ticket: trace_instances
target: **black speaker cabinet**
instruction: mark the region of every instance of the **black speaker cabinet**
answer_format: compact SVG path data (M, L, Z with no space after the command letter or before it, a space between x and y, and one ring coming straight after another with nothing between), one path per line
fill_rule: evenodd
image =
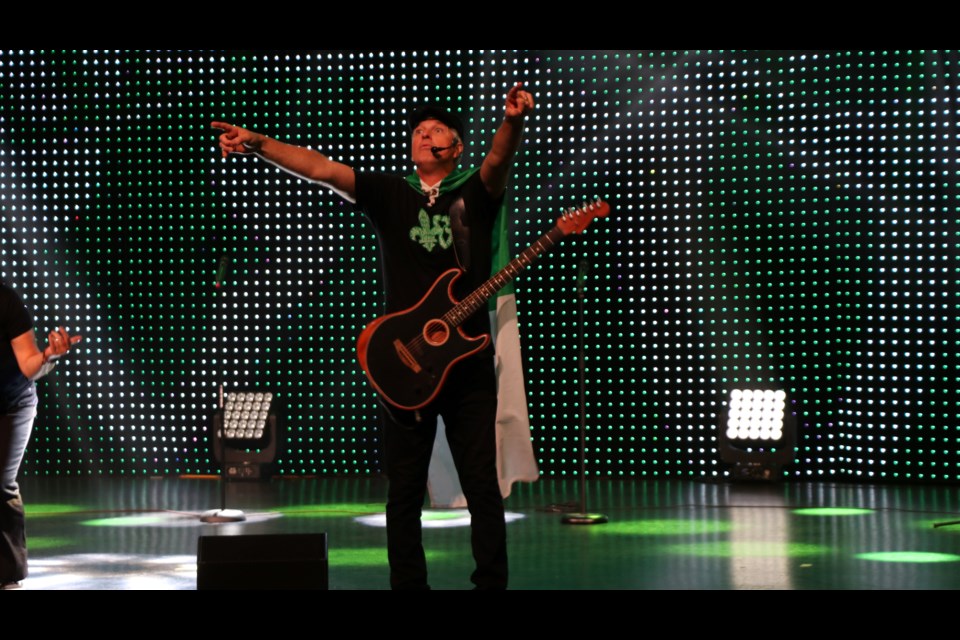
M197 590L328 590L327 534L323 533L311 534L220 535L199 537L197 563Z

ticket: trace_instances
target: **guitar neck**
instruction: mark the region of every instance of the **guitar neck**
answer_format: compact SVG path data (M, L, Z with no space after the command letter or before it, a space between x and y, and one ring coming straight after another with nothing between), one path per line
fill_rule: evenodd
M485 304L490 298L512 281L527 267L557 244L566 235L560 227L556 226L518 256L512 260L502 269L451 309L443 316L443 320L452 326L458 326Z

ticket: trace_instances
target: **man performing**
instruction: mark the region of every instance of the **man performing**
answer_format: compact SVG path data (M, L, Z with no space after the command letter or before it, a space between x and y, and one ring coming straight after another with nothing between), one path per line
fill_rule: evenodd
M322 184L356 205L372 221L380 246L387 313L401 312L418 304L440 275L455 267L466 271L455 283L454 294L460 300L490 277L492 232L503 201L513 161L521 142L525 118L534 107L533 97L518 84L507 93L503 120L479 169L457 169L464 150L462 122L458 116L435 106L423 107L410 114L411 154L415 172L406 177L358 171L310 149L290 145L224 122L212 122L213 127L223 131L218 140L222 154L254 154L299 177ZM424 406L408 412L383 404L385 470L389 483L386 511L390 586L395 589L428 589L426 561L422 544L421 517L438 418L442 416L450 449L471 517L471 539L476 568L470 579L478 589L506 589L508 572L504 508L497 475L496 423L497 395L493 348L489 346L453 364L439 392ZM476 336L490 332L489 318L484 308L461 325L465 334Z

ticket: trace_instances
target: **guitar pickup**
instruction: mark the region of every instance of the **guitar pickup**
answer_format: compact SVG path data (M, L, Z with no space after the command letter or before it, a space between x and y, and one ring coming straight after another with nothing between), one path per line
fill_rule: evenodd
M399 339L394 339L393 344L397 355L401 362L415 373L420 373L422 369L420 365L405 346Z

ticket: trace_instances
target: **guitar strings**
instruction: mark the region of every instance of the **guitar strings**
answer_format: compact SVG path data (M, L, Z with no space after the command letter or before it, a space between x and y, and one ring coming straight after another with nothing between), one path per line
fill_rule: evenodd
M536 259L554 247L564 234L559 224L543 235L532 245L520 253L518 257L511 261L499 272L482 284L473 292L445 313L440 319L447 328L456 328L474 313L481 304L515 278ZM599 199L590 204L585 203L581 208L568 210L561 216L561 220L568 221L572 218L586 215L585 211L602 210L603 204ZM423 331L404 345L408 351L422 353L422 347L426 342ZM505 279L501 278L504 273L511 277ZM436 320L430 320L427 326Z
M557 244L552 238L552 234L560 229L554 228L535 243L506 265L503 270L482 284L473 292L445 313L440 319L446 326L453 328L457 327L473 314L480 305L518 276L520 272L534 262L534 260ZM426 342L423 331L403 346L408 350L422 353L421 348ZM510 278L502 278L505 272Z

